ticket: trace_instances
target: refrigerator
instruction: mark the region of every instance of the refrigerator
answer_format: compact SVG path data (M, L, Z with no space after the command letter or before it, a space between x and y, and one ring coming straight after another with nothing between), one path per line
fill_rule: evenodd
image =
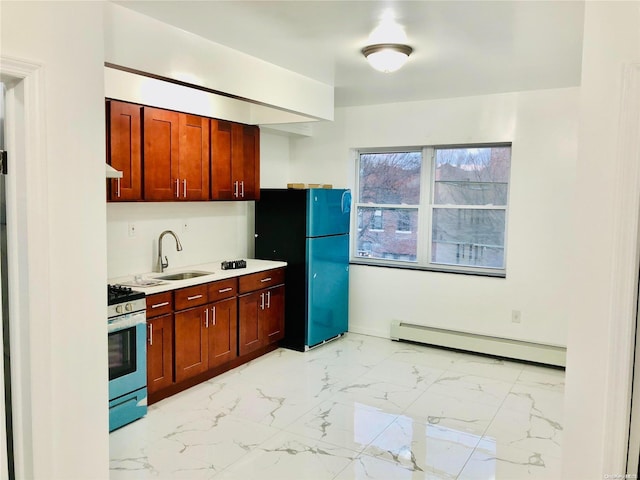
M348 331L349 234L351 203L351 191L346 189L261 189L260 200L255 202L255 257L259 259L286 261L285 294L285 336L279 345L295 350L304 351L338 337Z

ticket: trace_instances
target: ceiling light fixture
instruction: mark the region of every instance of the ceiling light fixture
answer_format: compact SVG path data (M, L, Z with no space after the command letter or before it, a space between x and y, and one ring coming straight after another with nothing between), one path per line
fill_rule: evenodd
M403 27L395 22L392 11L387 9L383 15L380 23L371 33L368 40L368 45L364 47L361 51L372 67L377 70L386 73L397 71L405 64L413 50L412 47L406 44L407 38Z

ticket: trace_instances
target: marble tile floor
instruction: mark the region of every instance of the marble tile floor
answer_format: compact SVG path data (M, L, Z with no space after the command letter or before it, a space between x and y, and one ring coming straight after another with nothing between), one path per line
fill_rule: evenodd
M564 371L555 369L350 333L339 339L305 353L280 349L179 394L150 406L147 416L110 434L110 479L302 480L397 479L559 479L562 448Z

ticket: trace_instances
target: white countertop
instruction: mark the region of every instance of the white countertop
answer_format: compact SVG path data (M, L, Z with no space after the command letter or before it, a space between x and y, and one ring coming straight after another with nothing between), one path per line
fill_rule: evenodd
M135 290L143 292L147 295L164 292L177 289L245 275L286 266L286 262L265 260L249 259L244 259L247 264L247 268L222 270L221 267L221 261L182 267L170 269L166 269L163 273L155 272L150 272L108 279L108 283L112 285L125 283ZM183 280L165 280L160 284L149 286L135 284L136 275L142 277L142 282L154 279L159 276L175 273L185 272L186 271L198 271L211 272L211 274Z

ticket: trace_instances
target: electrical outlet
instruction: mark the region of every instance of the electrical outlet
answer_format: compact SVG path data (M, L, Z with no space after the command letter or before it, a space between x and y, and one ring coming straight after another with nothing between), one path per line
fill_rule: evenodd
M521 322L521 312L518 310L512 310L512 323L515 323L520 324Z
M132 223L131 222L128 226L128 233L129 237L135 237L136 235L136 225Z
M182 223L182 230L183 232L187 232L189 229L189 224L187 220L183 220Z

